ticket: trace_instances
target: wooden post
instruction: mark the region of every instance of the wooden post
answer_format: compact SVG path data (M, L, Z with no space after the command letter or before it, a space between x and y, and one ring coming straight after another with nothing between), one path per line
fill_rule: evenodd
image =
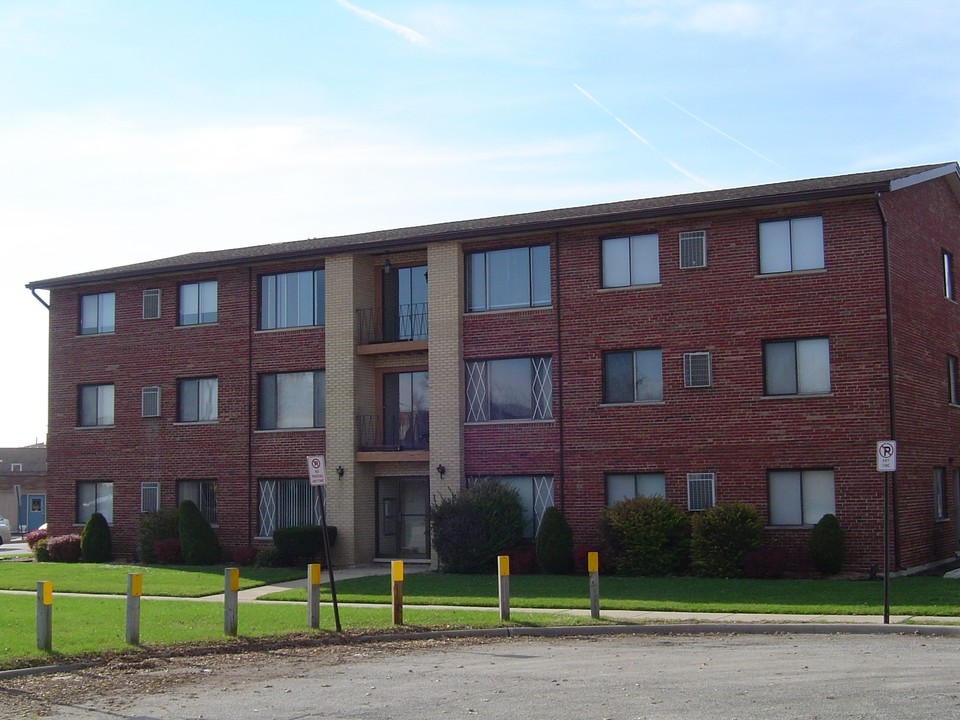
M315 629L319 629L320 617L320 597L321 567L320 563L312 563L307 565L307 621L308 627Z
M599 619L600 615L599 604L599 567L598 552L592 551L588 553L588 565L591 615L592 619Z
M52 581L37 581L36 626L37 649L47 652L52 652Z
M499 616L501 621L508 621L510 613L510 602L509 577L510 573L509 564L509 556L501 555L498 559L499 591Z
M224 575L224 633L229 636L236 637L238 632L238 600L239 578L239 569L234 567L232 568L225 568Z
M127 578L127 590L125 636L126 644L139 645L140 639L140 598L142 594L142 573L128 573Z
M402 560L395 560L391 562L391 585L392 619L394 625L403 625L403 591L404 569Z

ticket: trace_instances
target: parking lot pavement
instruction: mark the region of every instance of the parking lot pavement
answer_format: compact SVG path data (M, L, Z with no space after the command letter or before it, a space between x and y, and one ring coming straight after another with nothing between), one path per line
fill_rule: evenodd
M15 535L12 542L6 543L0 545L0 555L11 555L21 553L29 553L30 551L28 544L24 540L20 540L18 536Z

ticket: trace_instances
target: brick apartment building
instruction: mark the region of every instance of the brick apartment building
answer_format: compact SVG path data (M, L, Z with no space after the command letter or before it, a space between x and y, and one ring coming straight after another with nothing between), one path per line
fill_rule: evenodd
M848 535L848 567L859 572L882 563L883 477L876 467L876 441L897 439L899 464L889 487L893 569L910 569L956 556L960 534L960 319L954 258L960 257L960 170L950 163L192 254L29 283L27 288L50 290L49 523L52 533L73 532L96 510L111 519L116 551L131 555L142 512L194 499L228 548L265 545L276 527L316 521L318 493L307 481L306 456L325 455L327 521L340 529L334 560L341 565L389 558L430 559L430 499L488 475L518 488L526 504L531 537L545 506L559 506L581 542L592 542L600 507L625 496L656 493L691 513L723 500L752 503L769 520L765 538L801 556L812 526L824 513L835 512Z

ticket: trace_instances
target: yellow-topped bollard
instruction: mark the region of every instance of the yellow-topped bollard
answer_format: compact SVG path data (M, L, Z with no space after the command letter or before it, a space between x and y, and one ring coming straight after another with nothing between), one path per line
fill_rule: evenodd
M52 614L53 592L51 581L37 581L36 626L37 649L47 652L52 651Z
M502 555L498 557L499 597L499 616L501 621L508 621L510 612L510 596L509 583L510 569L509 556Z
M403 592L404 570L403 560L395 560L391 562L391 590L392 620L395 625L403 625Z

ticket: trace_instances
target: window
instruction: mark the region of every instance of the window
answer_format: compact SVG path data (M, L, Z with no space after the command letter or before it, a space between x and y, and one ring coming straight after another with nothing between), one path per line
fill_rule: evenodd
M711 354L708 352L684 353L684 384L686 388L697 388L710 387L712 384L711 361Z
M706 246L706 231L700 230L701 231L683 232L679 233L679 243L680 269L693 269L706 267L707 263Z
M518 491L524 511L524 524L523 537L530 539L535 538L547 507L554 507L554 480L552 475L526 475L524 476L468 476L465 481L468 487L484 481L494 481Z
M80 303L80 335L111 333L115 331L115 293L111 292L95 294L81 296Z
M604 403L629 403L658 402L663 400L662 364L662 354L659 348L633 351L604 353Z
M779 273L824 268L824 253L822 216L776 221L760 222L759 229L760 274Z
M602 240L602 287L607 288L660 283L658 234L646 234L628 237L608 238Z
M109 524L113 522L113 482L78 482L77 487L77 495L76 524L85 524L94 513L101 513Z
M385 373L382 378L382 417L383 445L399 449L425 449L429 447L429 374L425 371Z
M85 385L79 387L78 408L78 425L82 427L109 426L114 425L114 385L110 384L103 385Z
M531 420L552 419L552 385L550 356L482 361L471 361L466 363L467 422L482 422L504 420Z
M948 396L948 402L952 405L960 405L960 369L958 369L958 360L957 356L947 355L947 374Z
M210 525L217 525L217 503L216 482L211 480L186 480L177 482L177 505L189 500L193 502Z
M768 476L768 492L770 525L815 525L825 514L835 514L834 474L832 470L820 470L787 470L769 471Z
M943 286L944 296L948 299L954 299L953 269L952 268L952 254L943 249L942 254L943 280Z
M607 506L612 505L620 501L637 497L665 497L665 477L663 473L639 473L635 474L607 474L606 480Z
M178 380L178 422L201 422L216 421L218 417L218 383L217 378L196 378Z
M10 467L10 471L13 472L22 472L23 468L23 467L22 463L11 463Z
M141 401L141 413L142 417L160 417L160 388L156 386L142 388Z
M217 323L217 281L213 280L181 285L179 289L179 325L188 325Z
M159 319L161 315L161 289L148 289L143 291L143 302L142 317L144 320L153 319Z
M829 341L826 337L800 340L782 341L768 341L763 344L764 370L764 394L769 396L830 393Z
M141 513L158 512L160 505L160 486L158 482L145 482L141 484Z
M307 479L274 479L259 481L259 514L258 537L271 537L276 529L280 528L319 524L320 518L321 486L311 486Z
M325 426L325 374L322 370L312 372L280 373L261 374L259 382L259 429L266 430L289 428L320 428Z
M285 328L323 325L325 321L325 269L314 270L262 276L260 287L260 329L264 330Z
M946 468L940 467L934 468L933 481L934 515L936 520L944 520L948 519L947 501Z
M546 245L473 253L466 255L466 281L467 311L473 312L514 308L549 306L551 302L550 269L550 248Z
M715 488L715 473L687 473L688 510L693 511L702 511L711 507L716 503Z

